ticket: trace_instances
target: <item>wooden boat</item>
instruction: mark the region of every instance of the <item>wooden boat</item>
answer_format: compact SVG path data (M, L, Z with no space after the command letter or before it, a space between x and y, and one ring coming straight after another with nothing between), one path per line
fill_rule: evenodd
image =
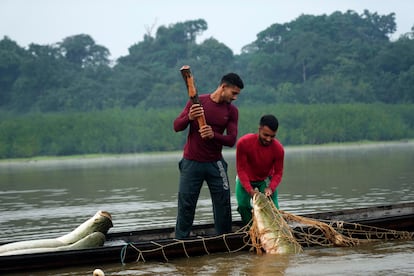
M126 232L110 232L106 235L107 239L103 247L75 250L18 255L0 256L0 273L22 271L68 267L87 265L94 267L105 264L114 263L124 263L140 261L167 261L176 258L197 256L221 252L231 252L251 249L246 243L249 238L248 232L240 230L242 222L238 221L233 223L234 232L220 236L214 236L214 224L195 225L190 238L183 240L174 240L174 228L170 227L166 228L141 230ZM414 202L382 206L378 206L337 211L306 214L300 216L319 220L340 221L362 224L368 227L376 227L399 231L408 231L411 238L414 237ZM302 227L296 231L303 231ZM306 247L310 244L301 244Z

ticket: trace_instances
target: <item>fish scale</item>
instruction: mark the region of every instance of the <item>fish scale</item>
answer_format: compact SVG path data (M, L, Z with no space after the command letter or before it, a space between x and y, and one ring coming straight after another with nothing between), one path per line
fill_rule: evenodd
M262 247L267 254L272 254L299 253L303 251L301 245L296 240L293 235L290 227L274 205L272 201L267 198L263 193L256 193L253 197L253 224L252 228L256 228L250 233L255 233L259 236L254 238L260 241Z

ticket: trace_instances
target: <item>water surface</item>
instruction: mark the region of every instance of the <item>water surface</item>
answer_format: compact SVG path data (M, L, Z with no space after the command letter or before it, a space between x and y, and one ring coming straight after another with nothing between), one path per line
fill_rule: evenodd
M100 210L106 210L112 214L114 225L111 232L169 226L174 226L175 222L178 181L177 163L182 153L160 153L96 158L45 160L18 162L0 162L0 242L60 236L72 230ZM296 214L354 208L414 201L414 141L338 146L327 146L287 147L284 177L279 189L280 208ZM218 254L195 258L175 260L167 263L135 263L124 266L117 264L104 267L108 275L147 275L151 274L178 275L201 274L206 275L314 275L356 274L373 275L402 275L414 272L414 242L382 242L366 246L347 248L310 249L299 255L289 256L259 256L246 252L230 254ZM204 185L198 202L195 224L212 222L211 202L207 186ZM229 174L231 179L233 215L234 220L239 220L234 193L235 164L234 151L225 151L225 157L229 164ZM32 275L82 275L89 274L94 268L83 267L41 272Z

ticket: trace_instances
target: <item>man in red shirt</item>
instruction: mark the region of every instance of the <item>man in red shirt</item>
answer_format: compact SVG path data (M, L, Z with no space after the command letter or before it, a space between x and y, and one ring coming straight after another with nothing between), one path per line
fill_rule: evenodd
M237 170L236 185L236 197L238 205L238 211L242 217L242 222L246 225L252 220L252 212L251 199L256 192L261 192L272 199L278 209L278 198L277 188L282 179L284 160L284 149L281 143L275 138L279 123L277 119L274 115L263 115L260 120L259 129L257 134L250 133L241 137L237 143L236 150L236 166Z
M179 163L180 177L178 197L178 211L175 232L175 238L181 239L189 236L194 219L196 206L203 182L206 181L211 194L216 233L220 235L231 231L232 219L231 214L230 189L227 172L227 164L222 155L223 146L233 147L236 142L238 131L238 109L231 102L236 99L244 85L240 77L234 73L230 73L223 76L218 87L210 94L199 95L200 104L193 104L189 101L174 122L174 128L176 132L185 130L189 126L188 134L182 158ZM199 128L197 117L204 115L206 120L206 125Z

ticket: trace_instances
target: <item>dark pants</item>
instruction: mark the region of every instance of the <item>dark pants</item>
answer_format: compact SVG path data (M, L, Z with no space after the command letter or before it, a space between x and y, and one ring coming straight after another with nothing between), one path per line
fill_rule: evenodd
M215 225L215 229L218 235L231 232L232 219L231 214L230 189L227 173L227 163L222 159L215 162L200 162L184 159L179 162L180 178L178 197L178 210L175 233L175 238L180 239L185 238L189 236L193 224L197 202L203 182L206 181L211 195Z

